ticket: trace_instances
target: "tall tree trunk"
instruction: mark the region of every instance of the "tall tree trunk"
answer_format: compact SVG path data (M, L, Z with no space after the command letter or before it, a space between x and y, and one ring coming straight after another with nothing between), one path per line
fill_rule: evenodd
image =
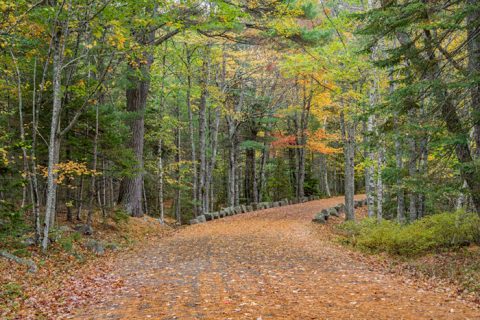
M200 162L199 177L199 187L200 213L202 214L208 211L207 202L208 204L208 191L206 187L207 181L206 175L207 167L206 151L207 141L207 119L206 115L207 107L207 100L208 92L207 88L208 82L208 72L209 67L207 58L205 58L202 65L201 86L201 94L199 108L199 158Z
M374 166L374 153L372 149L372 142L371 142L374 130L374 117L375 116L371 115L368 117L365 136L367 165L365 169L365 179L366 193L367 203L368 217L374 217L375 213L375 197ZM373 93L370 93L370 103L375 104L374 98L372 98Z
M164 173L163 162L162 143L162 139L158 139L158 160L157 164L158 176L158 196L159 206L160 220L163 224L164 222L164 194L163 196L164 190Z
M385 161L385 151L383 147L384 146L380 146L378 152L377 167L378 165L377 180L377 220L380 221L383 217L383 210L384 188L382 176L382 169L384 165Z
M206 186L207 192L210 196L209 205L206 211L213 211L213 200L214 202L213 193L213 175L216 164L217 153L218 147L218 136L220 121L220 109L218 106L215 110L215 116L213 128L211 130L212 135L211 144L211 150L212 150L209 163L207 169L207 174L206 172L207 177L206 182L207 182Z
M193 208L194 216L196 217L199 211L198 208L199 203L198 198L200 191L198 187L198 177L197 168L198 166L196 156L196 146L194 132L194 126L193 113L191 105L191 89L192 85L191 74L191 56L187 47L187 58L186 56L187 63L187 80L186 99L187 109L189 121L189 129L191 149L192 173L192 186L193 204Z
M144 171L143 164L144 134L144 118L150 82L149 75L150 71L150 67L153 62L153 56L148 53L144 53L146 62L138 62L143 64L139 70L130 69L129 83L126 90L127 110L133 116L129 122L131 137L128 147L134 152L135 162L133 166L134 174L130 177L126 177L122 182L121 193L119 197L119 202L122 202L127 213L133 216L139 217L143 216L142 195L143 177ZM140 70L141 75L135 75Z
M181 212L181 192L180 188L181 180L180 166L181 158L181 134L179 125L177 125L175 132L175 147L176 145L175 159L176 163L175 176L177 183L174 200L175 208L175 217L178 224L181 225L182 221ZM177 103L176 111L176 115L178 123L180 120L180 107Z
M96 183L96 175L92 174L90 183L89 198L89 205L87 215L87 222L86 222L88 226L92 226L93 219L94 203L97 192ZM98 145L99 123L99 109L98 102L95 106L95 128L93 144L93 151L92 172L96 172L97 168L98 152Z
M263 147L262 154L261 163L259 175L259 180L257 192L258 192L257 196L258 202L262 202L263 198L262 200L264 190L266 183L266 167L268 159L269 151L269 146L267 142L264 143L264 149Z
M62 99L61 80L63 65L63 46L61 43L61 32L57 30L53 40L53 78L52 82L53 98L53 103L50 127L50 133L48 149L47 182L47 192L44 224L42 244L42 248L44 251L48 248L49 240L49 233L54 221L55 216L57 193L57 184L56 180L57 176L56 169L59 159L60 139L59 135L60 115L62 107Z
M354 121L346 121L343 110L340 114L340 120L343 144L344 153L345 169L345 196L346 220L355 220L354 207L355 183L354 161L355 153L355 130L356 125Z
M469 78L473 79L478 78L480 75L480 4L478 0L467 0L467 4L472 7L469 10L470 13L467 18L468 67ZM470 90L471 96L471 112L474 128L473 138L475 142L475 147L474 158L480 158L480 81L476 81L472 86Z
M36 80L37 62L36 57L34 61L33 80L33 85L32 108L32 145L30 153L31 161L31 187L32 207L34 219L35 229L35 242L38 246L41 236L40 207L39 193L37 175L36 150L37 140L38 118L38 110L36 106Z

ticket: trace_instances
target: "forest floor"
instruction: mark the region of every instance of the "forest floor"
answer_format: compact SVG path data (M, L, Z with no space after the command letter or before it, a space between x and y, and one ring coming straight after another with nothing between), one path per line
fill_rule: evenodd
M159 241L151 241L132 251L122 252L112 262L113 270L111 275L115 280L116 286L104 286L100 298L67 318L76 319L271 319L480 319L478 304L464 300L455 289L414 278L405 274L392 272L374 257L349 250L337 243L331 227L341 219L330 219L327 225L316 225L311 222L314 213L344 200L339 197L243 214L185 228Z

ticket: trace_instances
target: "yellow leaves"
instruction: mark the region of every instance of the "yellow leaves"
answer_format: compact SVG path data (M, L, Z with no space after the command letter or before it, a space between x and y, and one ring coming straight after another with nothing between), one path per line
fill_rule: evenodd
M8 153L6 149L0 147L0 165L5 167L8 166L9 162L8 157Z
M66 161L68 162L63 162L56 164L54 169L52 170L55 176L56 176L55 181L57 184L61 184L66 179L74 180L75 177L86 176L101 175L101 173L94 170L88 169L87 164L84 162ZM39 166L39 170L45 178L48 176L48 168L46 167Z

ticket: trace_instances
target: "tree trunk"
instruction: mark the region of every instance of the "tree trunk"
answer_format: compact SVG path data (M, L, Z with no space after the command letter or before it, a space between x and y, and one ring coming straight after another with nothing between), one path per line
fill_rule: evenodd
M143 170L144 128L144 117L149 87L149 70L153 59L150 55L147 57L148 61L142 68L142 78L135 76L131 76L129 85L126 91L127 107L127 111L132 114L133 119L130 120L130 130L132 135L129 145L134 154L136 162L133 167L134 173L132 177L126 177L122 182L122 194L119 198L119 202L123 202L126 212L135 217L140 217L144 215L142 203ZM129 70L132 74L136 72L135 70Z
M194 134L194 127L193 112L191 106L191 89L192 85L191 80L191 69L190 71L191 58L189 52L187 48L187 82L186 99L187 109L189 121L189 129L191 149L192 173L192 181L193 209L195 218L199 213L198 207L199 204L198 197L200 193L198 186L197 162L196 155L196 146Z
M63 63L63 49L60 40L60 31L54 36L53 43L53 78L52 82L53 98L53 103L50 127L50 133L48 149L47 183L47 192L44 224L42 244L42 248L44 251L48 248L50 227L52 227L55 216L57 192L57 184L56 180L57 176L56 169L59 159L60 140L59 133L59 129L60 115L62 107L62 98L61 79Z
M377 179L377 220L380 221L383 217L383 209L384 189L382 177L382 169L384 165L385 161L385 151L383 147L384 146L380 146L378 151L378 155L377 166L378 166Z
M371 142L374 130L374 118L372 114L368 118L367 122L365 138L366 148L366 155L367 165L365 169L365 179L366 193L367 203L368 217L372 218L375 214L375 195L374 166L375 159L374 158L374 153L372 149L372 142ZM371 104L376 103L372 99L372 92L370 95Z
M343 144L344 153L345 169L345 198L346 220L355 220L354 207L355 183L354 161L355 151L355 130L356 124L352 121L346 121L343 110L340 114L340 120Z
M210 196L209 205L206 211L213 211L213 191L212 187L213 183L213 173L216 165L216 161L218 145L218 136L220 121L220 109L218 106L215 110L215 116L214 125L211 131L212 132L211 151L212 149L210 160L207 169L207 176L206 180L207 184L206 186L207 192Z
M97 193L96 182L96 175L92 174L90 185L89 196L89 205L87 215L87 222L86 222L88 226L92 226L93 219L94 203L95 197ZM97 168L98 150L98 145L99 123L99 109L98 102L95 106L96 117L95 118L95 130L93 144L93 151L92 172L96 172Z
M208 200L208 191L206 187L207 181L206 175L207 167L206 151L207 139L207 119L206 115L207 107L207 100L208 92L207 88L208 82L208 71L209 67L207 58L205 58L202 65L201 86L201 94L199 108L199 158L200 162L199 177L199 191L200 211L200 215L208 211L208 206L207 208Z
M175 176L177 184L175 191L174 203L175 205L175 217L178 224L181 225L182 221L181 212L181 192L180 188L181 180L180 166L181 156L181 137L180 128L178 125L175 131L175 147L176 145L175 159L176 163ZM177 121L180 121L180 107L178 104L176 108L176 113Z
M472 7L467 18L468 67L469 78L473 79L478 78L480 74L480 5L478 0L467 0L467 4ZM473 121L474 129L473 136L475 144L474 158L480 158L480 82L476 81L472 86L470 90L471 96L471 116Z

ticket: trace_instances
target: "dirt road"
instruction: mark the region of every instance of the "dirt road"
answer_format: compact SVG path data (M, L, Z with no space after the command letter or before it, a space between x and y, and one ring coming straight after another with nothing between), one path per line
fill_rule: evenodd
M399 277L378 270L362 261L358 256L322 237L322 232L327 232L326 227L310 223L314 213L341 202L343 198L333 198L239 215L186 228L159 243L147 244L144 249L129 254L117 262L116 276L125 279L125 286L117 293L106 294L103 302L80 311L75 319L303 319L480 319L479 310L444 294L426 291L413 284L407 284Z

